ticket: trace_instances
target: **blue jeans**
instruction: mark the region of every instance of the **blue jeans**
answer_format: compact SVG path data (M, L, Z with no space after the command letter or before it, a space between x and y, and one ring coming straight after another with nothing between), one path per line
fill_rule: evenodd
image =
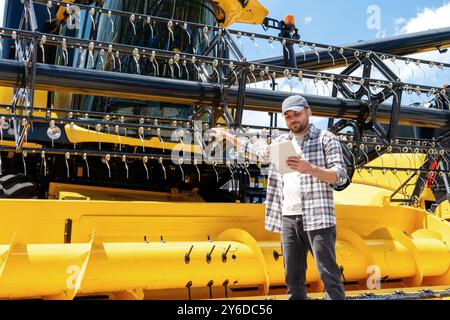
M307 259L308 250L312 252L320 278L324 284L326 292L325 298L335 300L345 300L344 286L341 280L341 272L336 262L335 246L336 238L336 229L335 227L312 231L304 231L302 217L300 216L283 216L282 221L281 241L283 253L285 272L285 278L288 291L289 300L303 300L307 299L306 281Z

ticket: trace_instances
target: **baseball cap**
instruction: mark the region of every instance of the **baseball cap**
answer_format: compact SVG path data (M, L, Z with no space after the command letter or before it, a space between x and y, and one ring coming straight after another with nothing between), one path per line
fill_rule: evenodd
M296 111L294 112L302 111L305 107L309 107L307 100L303 97L299 95L293 95L295 96L291 96L284 100L282 104L282 113L284 114L289 111Z

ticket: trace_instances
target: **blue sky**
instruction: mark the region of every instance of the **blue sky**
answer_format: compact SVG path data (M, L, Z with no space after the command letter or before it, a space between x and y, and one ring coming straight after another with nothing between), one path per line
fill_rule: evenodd
M307 39L313 39L317 42L323 42L337 45L347 43L374 38L377 36L377 30L369 30L367 26L367 20L370 15L366 12L369 7L374 5L380 7L381 23L381 31L385 30L386 36L395 34L395 21L399 18L413 19L418 13L426 7L431 8L440 7L447 2L440 0L398 0L394 1L390 0L342 0L338 1L326 0L313 1L309 0L259 0L270 11L269 16L278 19L283 18L286 14L291 13L296 16L297 24L301 31L302 38ZM232 27L239 29L254 30L254 32L261 32L261 26L256 26L236 25ZM307 16L312 19L309 24L304 22Z
M444 5L447 1L439 0L398 0L394 1L390 0L342 0L338 1L328 0L313 1L309 0L259 0L270 11L269 16L278 19L283 18L286 14L291 13L295 15L297 19L297 23L301 31L301 34L304 39L313 39L317 42L324 42L336 45L353 42L359 40L376 38L378 30L369 30L366 23L369 16L367 9L374 5L380 7L381 21L381 32L385 31L385 35L389 36L395 34L395 21L399 18L413 19L418 13L426 7L431 8L436 8ZM262 32L261 27L235 24L232 28L242 29L255 32ZM3 5L6 0L0 0L0 26L3 16Z
M449 1L437 0L367 0L342 0L338 1L328 0L320 0L316 1L306 0L259 0L269 11L269 17L281 19L287 14L291 13L296 16L297 24L300 29L301 35L305 40L311 39L316 42L330 43L336 45L374 38L381 35L389 36L396 33L395 23L400 17L407 20L415 18L419 12L426 8L437 8L444 5ZM370 6L377 6L380 10L380 30L374 29L370 30L367 26L367 21L370 16L367 11ZM260 25L254 26L235 24L233 28L262 33L262 29ZM0 0L0 26L2 18L4 0ZM265 53L261 53L262 58Z
M450 2L441 0L399 0L395 1L379 0L343 0L339 1L323 0L317 1L295 0L259 0L269 11L269 17L281 19L287 14L294 13L302 40L334 45L348 44L362 40L368 40L381 37L388 37L393 35L423 31L436 28L450 27ZM242 41L245 55L250 59L262 58L282 54L282 48L271 49L264 43L258 43L258 51L250 41ZM400 69L402 80L419 84L441 86L443 82L427 83L431 80L440 80L444 78L435 76L417 79L417 75L422 73L416 70L414 77L405 65L393 66L394 70ZM436 52L413 55L413 57L445 62L450 62L450 53L440 54ZM268 125L267 116L253 112L245 112L244 121L256 122L261 125ZM258 33L263 33L262 27L237 24L232 28ZM326 125L327 119L313 119L321 128ZM425 98L411 96L411 101L404 99L411 103ZM310 86L308 93L314 93ZM273 30L271 34L277 34Z
M390 0L342 0L338 1L332 0L321 0L317 1L305 0L259 0L270 11L269 16L275 18L280 19L289 13L293 13L300 22L301 33L304 38L317 39L314 41L328 42L336 45L375 37L377 32L373 30L369 30L366 25L368 15L367 8L372 5L378 6L381 11L381 21L382 29L386 30L386 35L391 35L395 33L394 21L400 17L411 18L415 17L419 11L426 7L434 8L444 5L446 1L440 0L398 0L394 1ZM236 25L232 27L260 32L262 27L258 26L251 27L243 25ZM2 8L6 0L0 0L0 13L3 11ZM304 19L311 16L312 20L307 26ZM0 21L4 15L0 14Z

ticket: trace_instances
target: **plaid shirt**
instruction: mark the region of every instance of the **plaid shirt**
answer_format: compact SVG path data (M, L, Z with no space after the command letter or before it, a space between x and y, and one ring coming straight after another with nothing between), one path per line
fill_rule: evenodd
M336 217L333 191L333 187L344 185L348 179L346 167L340 142L334 134L326 130L319 130L312 123L310 129L307 133L301 145L305 160L319 167L336 170L338 179L336 185L330 185L308 174L301 174L299 182L302 187L299 196L302 206L302 212L304 231L313 231L332 227L336 225ZM267 193L265 228L269 231L281 233L283 194L283 181L282 176L276 170L272 164L269 170ZM252 145L247 145L247 150L268 161L270 157L267 145L264 147ZM293 139L294 136L292 132L278 137L272 142L276 143Z

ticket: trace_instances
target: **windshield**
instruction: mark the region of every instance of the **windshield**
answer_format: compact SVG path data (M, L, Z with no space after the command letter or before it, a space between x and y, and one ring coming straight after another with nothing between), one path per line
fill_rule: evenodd
M91 17L85 10L81 10L79 14L80 20L79 29L70 29L67 24L62 26L59 33L62 35L106 42L167 50L177 52L199 53L206 48L208 41L201 28L185 28L181 25L174 25L171 32L166 24L153 21L149 24L146 19L137 19L133 22L129 17L103 14ZM90 111L97 111L110 113L129 114L187 119L191 113L191 107L150 101L137 101L78 95L56 94L54 101L59 108L69 108ZM214 9L208 1L204 0L129 0L125 1L115 0L105 0L102 8L156 16L177 20L181 20L212 25L217 25ZM157 67L148 59L141 58L138 67L133 57L122 55L117 59L104 53L95 52L91 56L87 50L72 49L69 53L69 64L75 67L154 76L187 79L186 71L175 72L171 71L167 63L160 60ZM62 50L58 49L56 53L56 64L64 65L64 56ZM93 28L92 18L96 22Z

